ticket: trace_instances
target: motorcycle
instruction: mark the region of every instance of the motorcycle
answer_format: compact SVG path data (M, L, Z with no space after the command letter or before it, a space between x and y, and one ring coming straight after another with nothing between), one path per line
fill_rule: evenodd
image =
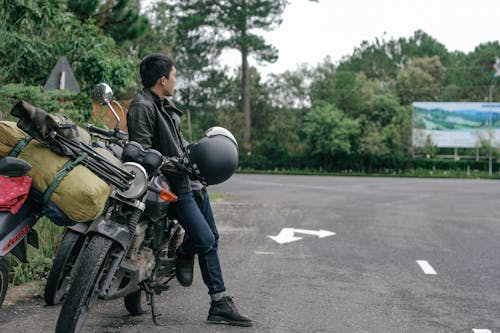
M64 233L53 260L52 267L48 274L47 280L44 291L44 300L47 305L53 305L61 303L70 286L73 268L84 243L86 233L91 223L79 223L65 228ZM120 129L120 118L114 109L111 104L113 95L110 87L104 84L97 84L92 92L92 98L98 103L103 106L107 106L112 113L116 121L114 129L110 130L98 127L91 124L86 125L88 131L96 140L92 140L92 147L98 147L103 148L113 153L116 158L121 159L123 148L127 140L127 134Z
M145 149L137 142L129 142L124 145L122 156L123 168L134 176L126 189L114 189L111 193L104 211L89 227L86 232L85 239L73 268L72 279L61 309L56 326L56 332L81 332L93 306L98 297L106 300L124 298L125 307L131 315L136 315L144 313L142 298L143 291L148 299L155 324L157 315L153 296L169 289L168 283L175 277L175 264L177 249L184 237L184 231L178 222L169 213L170 204L178 199L170 190L169 182L159 169L167 165L171 165L172 161L163 157L159 152L153 149ZM109 100L111 94L107 94L102 97Z
M32 187L27 190L27 197L17 212L5 210L0 212L0 308L3 303L7 291L9 279L9 268L5 257L10 253L24 263L28 262L27 253L27 245L39 247L38 233L33 228L39 219L45 215L58 224L69 226L62 243L54 264L63 263L60 270L53 270L60 272L59 276L68 276L71 270L71 265L76 258L83 240L80 236L88 227L88 223L76 223L71 220L50 201L45 200L44 194ZM74 157L84 153L85 155L80 162L96 173L99 177L121 189L128 188L129 182L133 175L113 165L103 156L92 148L83 143L70 140L60 133L74 125L65 123L63 127L43 127L45 131L43 137L38 133L32 133L36 140L55 145L59 148L64 147L69 152L68 156ZM0 157L0 175L6 177L18 177L26 175L31 169L31 165L23 160L12 156ZM106 130L91 125L88 129L108 138L105 144L106 148L113 150L118 154L121 147L118 145L126 139L126 133L119 130L119 123L117 128L111 134ZM52 289L48 288L45 294L46 300L50 298L53 304L63 296L65 288L65 279L58 278ZM12 111L21 109L27 104L20 102ZM36 109L29 104L30 110L22 109L28 113L32 112ZM49 276L49 280L55 278ZM39 129L34 125L32 128Z
M17 213L5 212L0 212L0 308L5 298L8 287L9 279L9 267L5 257L10 253L24 263L28 262L27 255L27 245L30 244L38 249L38 236L36 231L33 227L42 215L40 208L29 196L23 204ZM27 161L13 157L7 156L0 159L0 175L8 177L19 177L24 175L31 169L31 165Z

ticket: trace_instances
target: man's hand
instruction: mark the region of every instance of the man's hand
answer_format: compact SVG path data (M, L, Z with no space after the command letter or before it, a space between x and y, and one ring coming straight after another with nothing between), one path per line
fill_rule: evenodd
M168 173L176 175L188 175L191 179L195 179L200 181L203 185L207 186L206 182L193 167L190 162L187 158L175 157L167 157L163 166L162 169L165 173Z
M173 157L171 158L169 158L174 166L180 171L182 171L190 175L194 172L192 167L190 164L188 159L187 158Z
M187 175L191 176L193 172L192 168L189 164L188 160L187 159L185 160L179 157L165 157L164 159L164 163L162 167L162 170L167 173L178 175Z

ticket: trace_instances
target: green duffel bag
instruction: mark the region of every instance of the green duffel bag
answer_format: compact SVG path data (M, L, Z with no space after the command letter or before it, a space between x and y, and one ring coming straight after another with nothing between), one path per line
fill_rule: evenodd
M103 211L105 203L110 194L110 186L87 168L81 165L76 165L61 181L50 196L50 200L71 219L78 222L86 222L94 220ZM18 157L32 164L32 169L28 174L33 180L32 185L43 194L54 180L56 175L71 158L56 154L42 144L35 140L30 140L21 150ZM17 144L28 136L25 132L18 128L16 122L6 121L0 121L0 156L7 156Z

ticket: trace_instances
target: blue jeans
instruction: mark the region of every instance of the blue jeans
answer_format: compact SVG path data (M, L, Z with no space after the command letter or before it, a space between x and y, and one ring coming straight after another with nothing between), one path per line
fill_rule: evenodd
M188 255L192 256L198 254L200 268L203 280L208 288L210 295L225 291L221 268L218 255L218 241L219 237L215 223L208 195L206 192L203 200L197 196L195 196L192 191L178 195L178 201L173 205L177 219L186 232L186 236L181 246L183 252Z

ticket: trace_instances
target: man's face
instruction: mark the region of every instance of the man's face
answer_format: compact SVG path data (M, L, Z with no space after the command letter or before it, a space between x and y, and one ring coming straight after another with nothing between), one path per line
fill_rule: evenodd
M176 82L176 69L173 65L172 68L169 74L169 76L168 78L164 77L164 88L165 96L173 96Z

